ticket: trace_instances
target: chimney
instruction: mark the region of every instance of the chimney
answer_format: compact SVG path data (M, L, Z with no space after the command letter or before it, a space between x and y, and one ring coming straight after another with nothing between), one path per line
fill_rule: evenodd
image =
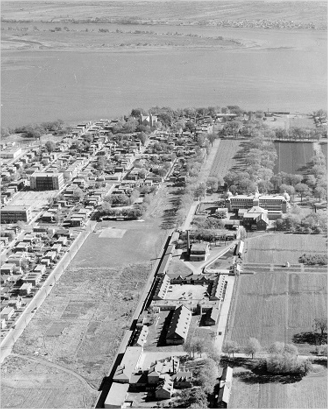
M190 255L190 237L189 230L187 230L187 254Z

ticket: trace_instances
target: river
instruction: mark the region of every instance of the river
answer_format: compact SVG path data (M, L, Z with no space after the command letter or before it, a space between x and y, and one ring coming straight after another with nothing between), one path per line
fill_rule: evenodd
M287 33L285 43L281 41L283 34L277 31L277 37L266 31L251 35L230 29L230 38L241 38L252 43L257 37L259 46L232 49L216 48L159 48L134 50L130 49L98 51L3 50L2 55L2 126L14 126L51 120L59 118L71 123L92 119L109 118L129 113L133 107L169 106L173 107L238 105L247 110L264 109L296 111L306 113L319 108L327 109L327 51L323 33L302 34L303 38L294 33Z

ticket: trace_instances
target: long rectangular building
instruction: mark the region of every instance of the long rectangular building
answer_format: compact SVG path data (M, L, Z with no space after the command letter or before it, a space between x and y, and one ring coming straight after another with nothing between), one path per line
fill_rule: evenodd
M28 223L31 221L32 217L32 212L31 207L27 206L10 205L2 208L0 213L1 219L1 224L10 223L15 223L18 221L23 221Z
M287 194L279 195L263 195L255 193L251 195L237 195L233 196L231 193L226 200L226 206L229 212L236 211L243 209L249 209L255 206L258 206L269 211L280 211L286 213L288 209L289 205L289 197Z

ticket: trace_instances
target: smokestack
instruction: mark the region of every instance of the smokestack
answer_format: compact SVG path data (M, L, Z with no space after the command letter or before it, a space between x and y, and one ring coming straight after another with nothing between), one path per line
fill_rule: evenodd
M187 230L187 254L190 255L190 239L189 230Z

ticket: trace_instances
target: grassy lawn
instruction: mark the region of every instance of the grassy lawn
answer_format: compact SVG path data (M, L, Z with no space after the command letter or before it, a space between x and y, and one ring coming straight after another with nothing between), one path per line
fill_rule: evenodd
M115 221L111 222L106 222L97 223L96 232L89 236L82 247L77 254L72 263L72 267L94 267L117 266L134 263L146 262L158 255L165 236L165 230L159 231L157 224L145 221L143 222L136 221L118 222ZM108 231L116 229L120 233L125 230L123 237L118 233L116 239L112 233L112 238L104 237Z

